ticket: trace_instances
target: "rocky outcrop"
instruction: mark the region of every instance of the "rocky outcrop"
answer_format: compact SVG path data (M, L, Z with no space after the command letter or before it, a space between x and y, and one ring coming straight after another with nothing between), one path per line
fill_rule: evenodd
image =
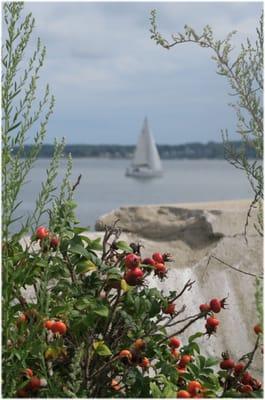
M249 205L249 201L228 202L174 205L123 207L103 216L97 221L96 230L103 230L105 224L109 224L118 219L120 227L125 231L124 238L129 241L140 241L143 246L143 256L147 256L158 250L171 253L175 261L170 264L169 279L162 282L155 278L150 279L150 284L166 291L173 290L181 290L187 280L191 279L196 281L192 291L181 298L178 308L185 304L187 312L191 314L198 311L198 304L206 302L213 297L228 297L229 309L220 314L221 325L218 331L218 335L210 340L202 339L204 351L209 354L219 356L222 351L228 350L237 358L253 349L256 337L252 330L256 320L255 291L255 275L261 276L263 260L262 253L262 240L254 228L255 214L250 219L247 232L247 242L244 236L244 228ZM196 326L190 327L186 335L190 335L198 330L204 330L203 322L199 321ZM262 364L260 359L261 355L260 351L252 368L259 369ZM262 374L261 369L255 373Z

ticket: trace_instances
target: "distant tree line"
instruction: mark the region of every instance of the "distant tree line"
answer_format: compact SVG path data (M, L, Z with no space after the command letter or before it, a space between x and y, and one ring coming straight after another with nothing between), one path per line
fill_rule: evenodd
M208 142L207 144L197 143L191 143L179 145L157 145L161 159L224 159L224 143ZM74 144L70 145L66 145L64 151L65 155L71 153L73 158L93 158L128 159L132 158L135 149L134 145L99 144L97 145L83 144ZM257 158L254 148L239 141L231 142L237 150L241 150L243 145L248 157L253 159ZM49 144L45 144L41 149L39 156L43 158L51 158L53 150L53 145ZM32 145L25 145L23 157L27 156L31 150ZM17 152L15 148L13 152Z

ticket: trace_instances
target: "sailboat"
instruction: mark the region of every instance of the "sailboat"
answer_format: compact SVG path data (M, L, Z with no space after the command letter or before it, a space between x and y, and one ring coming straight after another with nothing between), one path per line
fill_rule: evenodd
M163 171L160 159L156 145L153 137L149 129L147 117L145 117L142 130L140 135L138 141L134 155L131 165L127 168L126 172L126 176L141 178L149 178L158 177L162 176Z

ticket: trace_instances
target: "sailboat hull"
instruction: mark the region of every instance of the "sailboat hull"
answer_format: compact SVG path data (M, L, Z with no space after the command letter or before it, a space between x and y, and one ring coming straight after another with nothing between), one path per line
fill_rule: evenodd
M125 175L128 177L131 177L143 179L153 178L162 177L163 173L163 171L156 171L148 169L141 169L139 168L135 169L131 168L127 168Z

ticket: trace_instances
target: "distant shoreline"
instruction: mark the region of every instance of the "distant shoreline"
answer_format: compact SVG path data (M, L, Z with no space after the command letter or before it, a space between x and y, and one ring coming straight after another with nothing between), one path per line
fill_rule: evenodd
M225 160L225 148L224 143L208 142L207 144L199 143L190 143L179 145L172 145L158 144L157 146L160 157L163 160L203 160L201 159L213 160L217 159L221 160ZM70 152L73 158L94 158L117 159L125 159L129 160L133 157L135 146L131 145L103 144L96 145L84 144L67 144L64 149L64 155L67 156ZM53 153L53 144L44 144L41 149L39 154L39 158L50 158ZM256 159L256 153L252 146L244 147L244 151L248 159ZM232 141L228 143L232 145L236 152L239 152L243 145L240 141ZM32 145L25 145L23 156L27 156L32 148ZM14 148L14 153L17 151Z

